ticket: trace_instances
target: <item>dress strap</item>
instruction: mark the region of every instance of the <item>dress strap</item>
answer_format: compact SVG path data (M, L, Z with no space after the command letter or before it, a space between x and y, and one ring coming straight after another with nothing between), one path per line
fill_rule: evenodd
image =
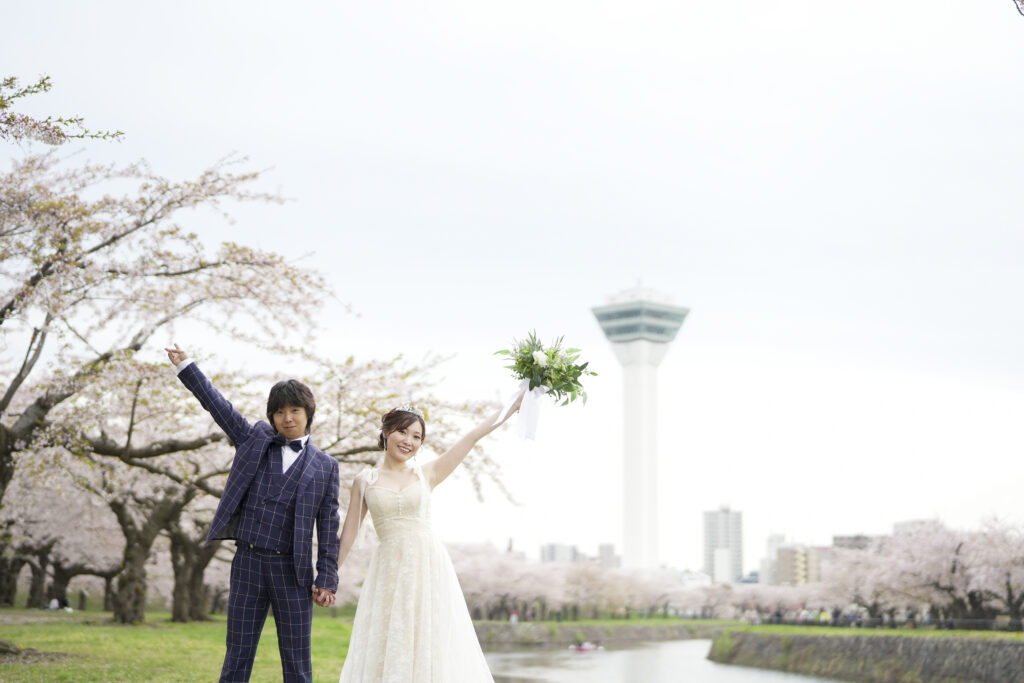
M363 470L358 474L355 481L358 488L359 502L359 506L357 512L357 537L355 545L361 547L365 538L365 527L363 524L363 515L362 510L365 499L366 487L375 484L379 477L379 471L377 467L371 467Z

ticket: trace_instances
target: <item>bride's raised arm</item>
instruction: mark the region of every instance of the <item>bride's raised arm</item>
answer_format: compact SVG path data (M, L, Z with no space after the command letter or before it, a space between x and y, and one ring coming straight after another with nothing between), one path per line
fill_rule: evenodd
M521 393L505 416L498 422L503 409L497 410L476 427L461 438L450 448L437 459L424 465L423 471L431 487L435 487L447 478L465 458L476 443L509 419L512 415L518 411L523 398Z

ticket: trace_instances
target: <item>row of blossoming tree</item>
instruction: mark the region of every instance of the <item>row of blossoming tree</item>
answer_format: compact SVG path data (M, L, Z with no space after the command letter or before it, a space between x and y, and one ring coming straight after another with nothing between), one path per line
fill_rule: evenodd
M121 136L89 133L77 118L40 120L12 113L15 100L50 88L46 78L26 88L9 78L0 82L0 140L12 142L10 166L0 180L0 605L14 604L18 577L29 567L28 606L64 600L72 578L88 573L106 580L106 602L119 622L134 623L144 620L149 570L156 545L168 544L173 568L173 617L178 620L202 619L208 608L207 566L230 551L201 543L234 453L224 436L177 382L160 349L174 339L184 342L243 413L258 419L269 383L288 376L299 376L312 386L319 400L314 435L320 448L341 460L345 479L375 457L377 420L395 401L413 398L431 414L431 443L442 449L462 419L479 414L484 404L444 402L431 392L430 375L440 359L431 357L416 365L398 359L355 361L341 345L322 341L316 322L323 303L335 296L327 282L306 266L245 244L245 229L238 229L238 240L214 244L186 225L226 217L225 205L234 202L279 202L278 196L258 190L259 173L243 169L244 159L225 158L192 179L176 181L158 175L144 162L120 166L68 162L50 151L35 152L32 139L52 146L78 138ZM471 479L479 491L482 477L498 478L496 465L480 452L468 461Z
M796 586L776 586L755 584L687 586L680 572L668 570L640 573L604 568L591 563L537 564L518 554L502 553L488 546L456 547L452 553L470 609L477 618L504 619L514 610L524 619L577 618L678 614L711 618L733 618L743 616L764 620L776 616L794 620L809 611L853 615L856 623L896 623L896 617L928 617L936 623L961 627L990 626L1000 618L1009 627L1019 629L1024 605L1024 547L1021 527L993 521L980 530L956 531L932 521L893 536L877 539L866 549L828 549L823 565L824 581Z

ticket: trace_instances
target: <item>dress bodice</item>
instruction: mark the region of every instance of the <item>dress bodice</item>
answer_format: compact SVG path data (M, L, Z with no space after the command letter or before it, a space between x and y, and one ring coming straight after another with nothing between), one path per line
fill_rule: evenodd
M375 528L381 541L401 531L429 531L429 514L430 492L421 471L417 470L417 480L400 490L395 490L379 484L375 476L368 477L364 492L365 500Z

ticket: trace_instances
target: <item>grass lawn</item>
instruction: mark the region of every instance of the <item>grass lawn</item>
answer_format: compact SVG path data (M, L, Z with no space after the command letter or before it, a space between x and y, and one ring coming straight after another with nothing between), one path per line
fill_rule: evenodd
M149 612L145 625L126 626L111 624L109 613L93 612L68 613L4 608L0 613L0 639L11 641L22 647L38 650L40 654L0 660L0 682L38 681L99 682L122 681L217 681L225 650L226 619L221 614L209 622L186 624L171 623L169 613ZM328 610L316 608L312 632L312 656L315 681L336 682L348 648L353 610L339 610L339 618L332 618ZM254 664L252 681L281 681L281 672L275 627L272 617L268 617Z
M627 619L580 619L576 621L560 621L549 620L542 623L549 624L562 624L567 626L576 625L628 626L670 626L681 625L724 626L743 625L742 621L721 619L715 620L710 619L702 620L672 617L638 617Z

